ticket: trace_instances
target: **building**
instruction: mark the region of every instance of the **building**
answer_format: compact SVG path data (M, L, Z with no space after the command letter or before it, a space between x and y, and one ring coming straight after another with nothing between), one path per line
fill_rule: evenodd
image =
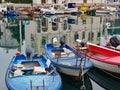
M51 43L53 38L56 37L58 40L59 41L61 37L65 35L66 37L66 43L72 46L74 46L76 43L76 38L83 39L83 38L94 43L99 43L98 39L100 38L99 34L103 27L102 24L103 21L100 20L100 17L87 17L87 19L85 23L82 22L84 21L80 19L82 18L75 16L71 16L69 17L60 15L60 16L49 18L45 18L47 17L40 18L30 21L30 23L29 24L25 26L25 36L26 46L30 46L29 45L33 48L35 53L39 53L44 52L44 45L47 43ZM101 19L104 20L104 18ZM97 22L97 27L96 25Z
M33 0L33 4L54 4L52 3L56 4L69 3L89 3L87 4L96 3L100 3L98 4L103 3L105 3L106 0Z

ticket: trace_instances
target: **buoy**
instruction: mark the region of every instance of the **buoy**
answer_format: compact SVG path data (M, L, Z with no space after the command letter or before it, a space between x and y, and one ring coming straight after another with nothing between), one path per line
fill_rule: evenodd
M80 10L82 11L86 11L88 9L87 4L82 4Z
M16 55L20 55L20 52L18 51L17 50Z

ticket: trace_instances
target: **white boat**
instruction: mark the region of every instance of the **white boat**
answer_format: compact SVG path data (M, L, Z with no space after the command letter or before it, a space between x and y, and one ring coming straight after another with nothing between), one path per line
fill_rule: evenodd
M54 65L55 65L60 72L73 77L75 78L79 78L79 80L81 76L82 76L93 66L91 60L90 62L89 58L85 58L84 55L80 54L78 54L76 50L69 46L70 45L65 44L65 46L62 46L62 44L59 48L59 45L57 48L55 44L53 44L49 43L51 44L46 44L45 47L45 51L46 55L48 58L49 59L50 59L53 64Z
M56 8L54 4L48 8L41 8L41 13L44 14L54 15L55 14L64 14L64 11L60 8Z

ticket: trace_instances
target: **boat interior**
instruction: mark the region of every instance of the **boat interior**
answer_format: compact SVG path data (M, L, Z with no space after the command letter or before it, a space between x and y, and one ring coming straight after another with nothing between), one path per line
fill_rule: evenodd
M116 51L102 46L94 45L90 45L89 43L88 48L88 49L91 53L92 52L106 56L111 57L120 55L120 53L119 53Z
M81 52L92 58L99 60L105 60L110 58L111 57L119 56L120 54L119 52L105 47L92 44L88 44L87 47L87 49L83 50L79 50L80 52L81 54Z
M52 50L52 52L53 58L57 60L56 62L60 62L58 63L61 64L69 66L81 66L81 64L83 64L85 60L88 60L86 58L82 58L76 57L74 53L68 49L64 49L63 47L63 50Z
M12 70L10 74L11 77L14 76L29 75L36 74L46 74L52 71L51 67L49 68L48 68L41 63L41 66L40 63L37 61L23 61L22 63L22 60L20 64L14 64L12 68Z
M72 56L70 57L75 57L75 54L70 50L66 48L63 48L59 50L52 50L52 55L54 58L67 57Z

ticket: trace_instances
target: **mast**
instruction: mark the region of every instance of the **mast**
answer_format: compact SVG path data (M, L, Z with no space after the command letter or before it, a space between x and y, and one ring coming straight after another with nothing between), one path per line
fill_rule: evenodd
M19 28L20 40L20 50L19 50L21 53L22 49L21 51L22 47L22 33L21 28L22 30L21 23L21 19L19 22Z

